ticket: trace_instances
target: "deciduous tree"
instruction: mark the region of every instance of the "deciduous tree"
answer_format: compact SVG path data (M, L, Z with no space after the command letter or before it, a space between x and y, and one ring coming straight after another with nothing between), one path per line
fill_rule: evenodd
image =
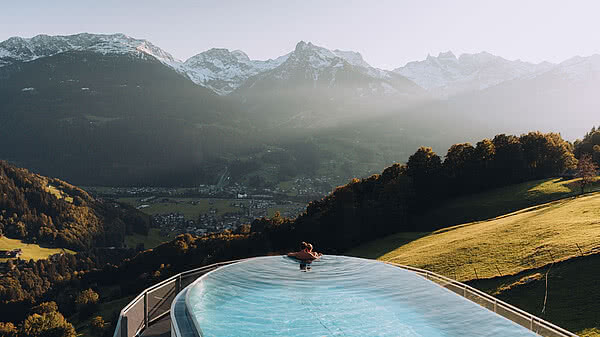
M589 154L584 154L580 159L577 166L577 177L580 178L579 183L581 190L581 194L583 194L586 186L592 183L597 175L598 166L594 162L592 158Z

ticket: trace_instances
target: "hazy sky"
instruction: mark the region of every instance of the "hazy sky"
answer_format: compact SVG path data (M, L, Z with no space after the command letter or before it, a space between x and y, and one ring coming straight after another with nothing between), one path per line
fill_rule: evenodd
M213 47L244 50L252 59L273 58L291 51L299 40L309 41L328 48L359 51L371 65L384 68L395 68L413 60L421 60L429 54L436 55L441 51L452 50L455 54L485 51L508 58L537 62L544 60L559 62L575 55L584 56L600 52L600 1L508 0L444 0L436 1L372 0L368 1L336 0L269 1L265 0L216 1L200 0L141 1L113 0L39 0L17 1L0 0L0 41L12 36L31 37L38 34L71 34L80 32L107 33L121 32L134 37L147 39L181 60Z

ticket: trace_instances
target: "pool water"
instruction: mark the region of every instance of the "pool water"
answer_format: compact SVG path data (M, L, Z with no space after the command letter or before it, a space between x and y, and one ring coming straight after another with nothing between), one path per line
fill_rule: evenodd
M272 256L251 259L223 267L203 276L188 291L187 306L203 337L269 336L424 336L430 337L451 336L538 336L532 332L412 272L380 262L372 260L339 256L325 256L304 268L297 260L282 256Z

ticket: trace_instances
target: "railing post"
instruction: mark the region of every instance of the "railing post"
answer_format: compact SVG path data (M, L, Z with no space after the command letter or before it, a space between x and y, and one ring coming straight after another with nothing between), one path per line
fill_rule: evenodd
M533 331L534 322L534 318L532 315L531 319L531 323L530 330Z
M176 286L177 292L181 291L182 285L181 273L179 274L178 275L176 281Z
M146 292L144 292L144 329L148 327L148 293Z
M121 337L131 337L129 336L128 335L128 327L127 316L123 315L122 317L121 315Z
M494 311L496 314L497 310L497 299L494 299Z

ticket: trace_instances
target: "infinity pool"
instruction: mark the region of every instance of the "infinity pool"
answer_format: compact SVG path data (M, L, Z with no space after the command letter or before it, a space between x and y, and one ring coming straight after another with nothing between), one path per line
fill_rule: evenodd
M186 298L189 312L203 337L272 336L394 336L460 337L471 336L538 336L530 331L412 272L377 261L364 259L338 256L325 256L306 267L295 260L281 255L252 259L222 267L201 277L189 290Z

